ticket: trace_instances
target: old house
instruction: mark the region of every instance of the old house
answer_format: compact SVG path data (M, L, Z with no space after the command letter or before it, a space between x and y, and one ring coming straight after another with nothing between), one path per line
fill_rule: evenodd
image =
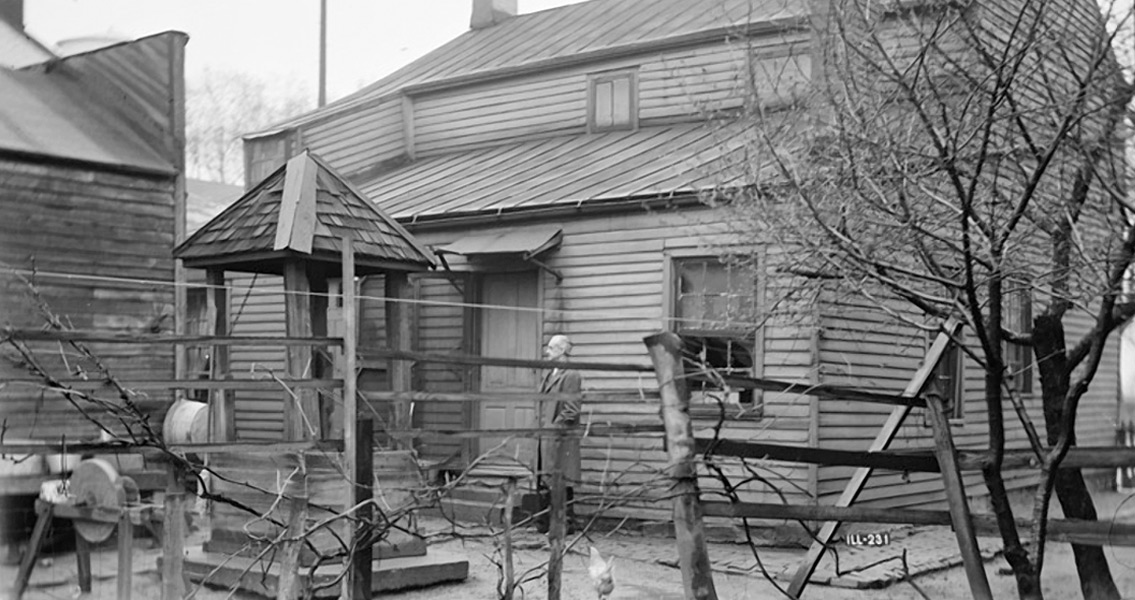
M642 337L663 328L684 334L715 367L774 379L898 390L913 375L927 347L924 336L890 326L885 316L859 307L820 303L807 317L769 317L776 291L790 282L766 266L777 247L756 249L757 270L736 269L717 258L730 239L720 213L702 204L703 193L724 186L753 184L731 168L744 124L730 121L756 89L766 112L787 111L816 70L809 3L736 0L595 0L529 14L516 14L516 1L474 0L471 30L359 92L270 129L245 135L246 171L252 186L301 149L313 150L444 259L445 268L413 276L416 351L534 359L551 334L570 334L576 360L647 363ZM819 401L806 396L730 394L725 428L731 436L811 446L866 448L888 410ZM585 490L649 480L665 462L658 438L584 438L581 473ZM414 406L414 426L422 429L530 427L535 412L527 403L418 403ZM540 373L524 368L459 369L424 363L414 368L415 389L440 392L536 389ZM782 465L772 469L787 502L830 502L841 493L849 468ZM941 482L933 476L878 474L860 498L876 506L923 506L942 501ZM1082 405L1080 444L1110 444L1116 409L1114 351ZM962 360L949 363L956 386L955 433L960 445L983 444L984 409L977 391L978 370ZM584 422L656 422L656 405L647 401L584 406ZM427 441L417 447L422 457L458 470L492 442ZM651 390L654 382L636 375L584 372L585 390ZM236 408L246 436L277 435L280 428L251 401ZM382 282L363 282L362 337L380 345L383 337L365 314L380 307ZM927 446L930 437L920 418L911 418L898 443ZM645 502L632 509L612 508L610 514L662 518L669 505ZM715 422L718 410L708 388L694 414L703 429ZM247 312L278 301L270 283L242 302ZM777 501L771 490L754 486L750 496ZM1016 489L1029 484L1028 475L1008 477ZM972 495L985 493L974 477Z
M172 332L175 325L175 266L170 250L184 227L184 92L182 74L186 34L167 32L64 58L42 55L43 48L20 35L19 2L6 2L4 15L16 18L0 29L3 47L26 40L24 52L5 56L41 57L18 68L0 68L0 260L0 327L40 329L47 323L27 283L31 282L50 311L67 327L125 332ZM4 442L17 444L19 440L97 440L101 430L88 417L102 414L98 407L86 407L85 414L60 395L47 389L17 361L8 360L12 348L5 347L5 359L0 361L0 408ZM110 372L124 380L168 381L175 374L173 350L92 343L89 347ZM54 342L31 343L45 369L65 384L100 378L92 362ZM29 477L0 484L5 494L38 493L34 466L42 457L23 463ZM170 399L157 392L136 398L154 422L160 423Z

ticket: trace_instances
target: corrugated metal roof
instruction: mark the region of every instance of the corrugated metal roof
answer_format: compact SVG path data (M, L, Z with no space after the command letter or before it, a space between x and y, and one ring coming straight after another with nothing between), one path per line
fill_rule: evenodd
M63 64L46 72L17 71L0 68L0 150L5 150L121 167L135 168L160 173L175 173L174 167L135 133L129 124L113 110L93 100L91 92L82 84L77 75Z
M20 68L44 62L54 58L54 55L41 44L23 32L15 28L6 21L0 19L0 67L15 68Z
M433 266L432 256L403 227L363 197L348 183L314 155L305 152L293 158L201 228L175 250L175 257L191 260L201 265L211 264L240 263L247 257L247 263L264 263L269 273L280 259L295 255L296 248L288 244L281 248L277 243L280 223L292 227L284 241L303 237L310 240L309 250L300 252L338 263L341 250L341 236L350 231L354 241L356 257L361 266L370 263L396 263L405 266ZM291 210L293 214L280 218L284 210ZM289 208L285 197L293 198ZM298 233L302 226L307 234ZM297 169L305 172L297 176Z
M791 0L594 0L517 16L491 27L469 31L370 86L319 109L246 136L253 137L275 133L381 97L407 86L529 65L536 65L563 58L667 39L695 33L807 15L808 3Z
M590 201L673 196L753 182L753 163L745 155L749 133L744 125L715 126L704 122L599 134L584 134L529 141L425 158L360 185L366 196L400 220L413 220L481 213L495 213L527 208L579 204Z

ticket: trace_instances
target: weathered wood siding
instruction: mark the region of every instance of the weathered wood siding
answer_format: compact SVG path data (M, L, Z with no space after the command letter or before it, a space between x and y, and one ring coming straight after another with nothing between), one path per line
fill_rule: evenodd
M348 112L331 119L314 123L305 127L301 135L302 145L312 150L342 173L351 174L374 167L377 163L397 157L405 152L402 123L402 106L400 97L392 97Z
M843 298L829 303L819 332L822 382L882 391L900 392L920 365L931 338L908 325L901 324L866 301ZM1118 341L1112 338L1092 387L1080 404L1077 432L1079 445L1112 445L1118 403ZM820 444L827 448L866 450L891 410L887 407L857 402L821 402L818 415ZM940 478L935 474L875 472L857 503L882 507L939 507L946 501ZM988 417L983 396L983 370L967 356L964 367L966 396L963 418L951 427L958 448L983 449L988 447ZM922 409L914 409L891 447L896 448L931 448L934 442ZM855 469L843 467L820 467L818 489L821 503L834 502ZM1029 447L1017 414L1006 398L1003 411L1008 449L1024 449ZM1033 366L1033 393L1023 397L1034 425L1043 433L1039 375ZM1006 485L1011 491L1035 484L1035 474L1028 470L1006 472ZM1070 343L1089 329L1085 313L1072 313L1065 324ZM987 493L979 472L964 475L971 497L984 499Z
M747 85L754 84L767 95L763 100L774 105L794 96L806 80L810 67L801 35L792 35L754 39L751 45L721 43L599 62L593 65L551 71L535 75L424 94L414 99L415 148L421 156L510 141L586 132L590 74L619 68L637 72L638 90L637 97L639 126L647 126L703 118L723 110L736 109L745 101Z
M229 309L231 332L237 336L285 336L283 280L280 276L260 274L231 273L227 278L230 286ZM282 386L277 392L243 391L235 393L235 415L236 435L238 439L282 439L284 391ZM281 347L265 347L233 346L230 351L230 371L234 379L269 379L273 376L285 378L285 350Z
M588 217L553 222L564 230L562 245L543 258L548 266L561 272L564 280L558 284L550 273L542 274L542 327L545 339L558 332L571 336L574 356L576 360L650 364L642 339L667 326L664 303L668 254L716 256L710 245L723 242L720 225L705 211L683 211ZM665 520L670 513L670 504L655 500L665 494L666 483L660 472L667 463L659 435L584 438L581 447L583 490L631 494L628 502L604 509L606 514ZM619 391L644 395L641 401L584 406L583 421L598 424L606 422L660 424L654 374L583 371L584 391ZM729 436L742 439L774 440L804 445L809 443L811 416L807 397L766 394L764 417L729 421L723 429ZM764 375L770 377L806 380L812 365L810 331L794 318L768 323L764 336ZM445 321L423 322L418 331L424 345L429 338L449 349L459 341L460 312L454 307ZM789 499L804 495L808 485L808 468L772 464L766 467L791 484L779 485ZM475 231L467 227L459 231L414 231L425 244L445 243ZM450 426L456 411L439 407L444 415L424 411L420 404L421 427ZM439 373L421 380L426 390L459 389L457 380L443 381ZM454 288L442 286L421 287L422 298L456 299ZM749 500L778 501L773 491L754 485L742 495ZM710 435L715 411L708 408L696 421L700 435ZM721 487L707 475L702 484L709 490ZM728 474L740 478L741 469L726 464ZM449 261L455 271L468 268L461 260ZM493 227L477 227L476 233L493 231ZM776 294L774 284L766 294Z
M11 268L30 276L52 312L71 327L143 332L154 331L173 332L174 266L170 251L174 236L173 179L110 173L88 168L27 162L0 158L0 259L0 324L37 329L45 324L25 286ZM0 387L0 419L5 422L5 438L78 439L97 435L99 430L60 396L16 385ZM90 344L93 351L119 380L173 378L173 347L113 344ZM59 378L75 377L79 368L93 375L93 367L68 350L67 366L60 359L60 344L34 344L45 367ZM153 410L152 421L160 424L168 395L151 392L146 406ZM0 380L32 376L9 361L0 359Z

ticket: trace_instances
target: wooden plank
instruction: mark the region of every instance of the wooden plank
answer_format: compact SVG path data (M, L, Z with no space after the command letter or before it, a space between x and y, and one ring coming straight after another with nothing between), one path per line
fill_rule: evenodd
M284 264L285 320L285 329L288 336L300 338L312 336L313 330L310 288L305 261L293 259ZM284 437L288 440L300 440L318 437L321 417L314 391L307 389L287 390L284 394ZM287 348L285 370L288 377L299 379L312 377L312 349L307 346L292 346Z
M444 429L433 428L401 431L390 431L386 433L392 437L406 439L432 439L436 438L477 439L483 437L504 438L508 437L527 438L549 438L557 435L557 430L553 428L464 429ZM665 432L664 426L659 424L604 424L574 429L564 434L570 437L617 437L638 434L656 434Z
M281 383L273 379L228 379L222 380L200 379L141 379L119 378L119 383L127 389L134 391L173 390L215 390L238 391L280 391ZM42 380L22 379L10 379L5 382L11 386L26 386L46 391L78 391L91 392L108 389L106 380L81 380L71 379L57 380L61 387L47 386ZM287 386L293 388L338 389L343 386L342 380L310 379L295 380L283 379Z
M368 391L360 393L368 400L375 402L391 402L395 401L416 402L455 402L459 403L472 402L498 401L508 399L542 401L574 400L579 398L579 394L539 394L535 392L463 393L452 393L409 391L404 392ZM628 393L601 393L583 392L583 402L589 405L608 405L647 404L658 399L657 393L644 394Z
M75 532L76 552L76 560L77 576L79 587L81 593L90 593L92 588L91 551L91 544L77 532Z
M682 342L676 334L665 332L648 337L644 340L656 371L662 404L661 410L666 432L669 477L672 481L674 521L685 599L690 600L713 600L717 598L707 551L705 533L701 510L694 456L694 442L689 415L689 394L682 364Z
M386 318L388 346L395 351L408 352L412 351L413 323L411 319L410 305L402 300L411 300L411 290L406 273L398 272L385 273ZM391 358L388 371L392 390L396 392L409 392L412 388L412 362ZM394 427L399 430L409 428L410 402L403 400L395 401Z
M989 585L969 509L965 486L958 467L956 451L950 432L950 426L945 407L940 397L932 393L926 396L927 406L926 413L931 423L936 452L946 493L952 523L958 542L972 596L978 600L992 600L992 595Z
M60 330L31 330L18 328L5 330L5 336L24 341L66 341L102 343L141 344L160 344L164 345L183 344L190 346L223 346L275 347L331 345L340 346L343 342L342 338L333 337L255 336L231 336L218 334L214 336L141 334L129 332L83 330L84 329ZM212 287L215 295L218 288Z
M549 452L552 457L551 470L549 480L549 526L548 533L549 555L547 571L548 600L561 600L562 575L567 513L566 509L567 495L564 477L567 459L566 452L565 435L556 435L551 438ZM561 422L556 428L560 434L570 426Z
M29 542L20 563L13 589L15 598L21 598L31 577L32 571L39 559L39 554L46 539L48 528L53 517L54 508L52 504L37 502L37 508L38 516ZM89 562L87 572L89 573ZM89 590L89 580L87 584Z
M384 348L365 347L360 349L360 355L381 359L394 359L404 361L413 361L421 363L436 363L458 365L520 367L529 367L549 369L555 368L555 361L487 357L463 354L439 354L401 351ZM619 363L591 362L573 361L573 368L580 370L591 370L646 373L653 371L650 366ZM383 368L383 365L372 361L364 360L359 363L364 368Z
M908 397L916 397L920 395L932 376L934 370L944 354L961 328L961 322L951 319L942 325L942 329L931 346L922 364L912 377L901 395ZM827 546L834 538L839 527L839 521L829 521L822 526L815 539L794 575L787 589L789 596L799 599ZM911 406L898 406L894 408L870 445L867 451L877 451L886 449L894 439L910 411ZM861 467L854 473L836 502L836 506L850 506L862 491L873 469L867 467Z
M209 329L216 338L226 337L231 333L229 297L225 279L225 272L221 269L207 269L206 280L210 287L207 296L207 312L209 320ZM227 441L236 438L234 396L223 389L216 389L211 392L209 406L209 441ZM223 380L228 378L230 366L229 349L222 345L213 345L210 350L210 377L214 380Z
M131 596L133 573L133 548L134 530L129 511L123 510L117 524L117 560L116 597L120 600L130 600ZM124 504L127 498L124 491L120 486L118 499Z
M348 546L355 549L350 562L350 570L348 574L348 600L362 600L371 598L372 580L372 564L374 556L372 541L374 534L374 508L370 502L373 496L374 485L373 462L373 420L368 417L357 419L355 427L358 433L358 442L354 445L351 463L350 480L353 484L350 489L349 507L359 507L357 511L358 525L352 530L350 542Z
M280 566L280 578L276 596L277 600L294 600L302 595L299 573L301 565L300 560L300 554L303 544L301 538L304 532L307 515L307 499L302 496L294 496L288 501L289 507L289 515L288 526L282 546Z
M700 438L695 440L695 448L696 452L722 456L729 456L754 459L776 460L814 464L864 467L902 471L938 472L938 461L933 455L837 450L756 442L742 442L726 439L708 439Z
M917 510L867 507L758 503L703 502L704 515L710 516L736 518L815 521L836 521L854 523L872 523L951 526L952 520L948 510ZM1072 519L1049 519L1047 527L1048 541L1100 546L1135 547L1135 524L1100 521L1087 521ZM1000 533L995 514L972 514L976 534L986 537L999 537ZM1033 530L1034 523L1025 519L1017 519L1017 526L1022 530Z
M186 527L185 518L186 494L179 481L172 465L167 473L167 480L162 530L161 593L161 600L180 600L185 597L186 585L184 562Z

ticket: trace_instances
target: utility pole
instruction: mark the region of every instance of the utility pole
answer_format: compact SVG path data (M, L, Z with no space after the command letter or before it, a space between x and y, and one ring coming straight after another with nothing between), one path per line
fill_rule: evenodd
M319 64L319 76L318 107L326 105L327 85L326 79L327 65L327 0L320 0L320 31Z

